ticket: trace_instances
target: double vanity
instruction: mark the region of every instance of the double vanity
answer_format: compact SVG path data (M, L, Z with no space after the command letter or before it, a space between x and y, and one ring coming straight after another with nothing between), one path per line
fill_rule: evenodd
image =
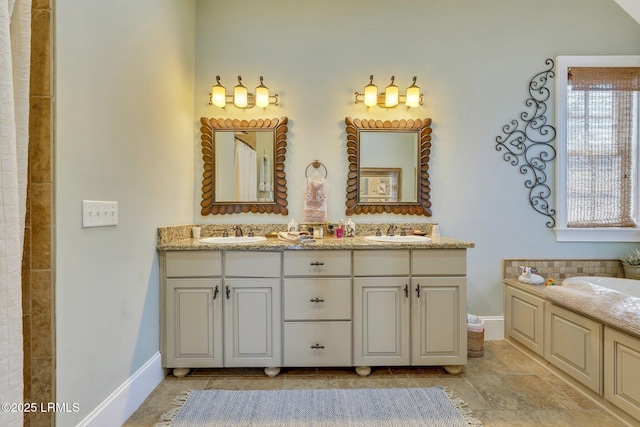
M372 366L444 366L449 373L459 373L467 360L466 305L466 249L473 247L472 243L441 237L436 239L388 238L373 239L364 237L340 238L329 237L310 243L285 242L276 238L258 238L251 241L209 239L207 244L195 239L173 237L158 244L161 275L161 343L163 367L172 368L175 376L185 376L191 368L262 367L269 376L276 376L282 367L354 367L361 376L369 375Z
M355 367L359 375L368 376L372 366L409 366L442 365L451 373L460 372L467 359L466 306L466 249L473 247L472 243L440 237L435 240L406 233L392 237L375 229L394 230L387 224L358 224L358 232L368 237L323 238L309 244L262 237L285 230L285 224L242 226L255 234L231 233L230 226L209 224L202 227L202 239L190 239L190 226L167 227L158 231L158 245L161 275L161 344L163 367L172 368L175 376L185 375L192 368L237 367L263 367L267 375L276 376L282 367ZM248 120L202 117L201 121L202 183L199 215L254 214L289 215L285 161L289 118ZM431 150L431 119L404 119L388 121L345 118L347 162L345 215L350 216L365 214L393 214L431 217L429 158ZM326 225L325 191L306 194L305 214ZM328 173L326 166L316 160L305 169L306 182L321 188ZM420 222L402 226L430 234L432 224Z

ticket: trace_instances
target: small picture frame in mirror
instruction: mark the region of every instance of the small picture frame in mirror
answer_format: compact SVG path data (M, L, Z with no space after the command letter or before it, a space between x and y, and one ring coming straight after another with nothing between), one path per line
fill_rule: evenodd
M361 203L374 203L397 202L401 199L401 168L360 168L360 195L359 199Z

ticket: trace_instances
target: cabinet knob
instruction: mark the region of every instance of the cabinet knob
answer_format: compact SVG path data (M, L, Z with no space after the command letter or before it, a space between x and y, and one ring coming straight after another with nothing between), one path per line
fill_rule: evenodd
M318 303L323 302L326 300L322 299L316 297L316 298L309 300L312 302Z
M214 289L213 300L215 300L219 292L219 287L216 285Z
M418 283L415 290L418 298L420 297L420 286Z
M408 298L409 296L409 288L408 284L405 284L404 291L405 293L405 297Z
M316 344L311 346L310 348L313 349L324 349L325 347L326 346L322 346L318 343Z
M226 297L228 299L230 299L230 290L229 286L227 286L225 287Z
M317 262L311 262L310 265L313 266L321 266L325 264L323 262L319 262L315 261Z

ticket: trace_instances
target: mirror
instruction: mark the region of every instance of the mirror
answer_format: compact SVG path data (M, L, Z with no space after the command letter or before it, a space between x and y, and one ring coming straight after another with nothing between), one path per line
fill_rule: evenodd
M274 213L288 215L286 179L284 164L286 150L287 118L275 119L242 120L234 119L211 119L202 117L201 122L201 141L203 160L203 173L201 211L201 215L236 213Z
M390 121L355 119L346 117L347 149L349 168L347 179L346 215L369 213L389 213L431 216L430 187L428 167L431 143L431 119L417 120L396 120Z

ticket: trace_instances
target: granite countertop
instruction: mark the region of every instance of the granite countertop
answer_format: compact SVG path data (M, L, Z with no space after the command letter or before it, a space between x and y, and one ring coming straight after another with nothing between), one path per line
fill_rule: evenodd
M503 283L505 283L514 287L524 290L528 292L539 296L544 297L543 293L546 287L544 284L538 285L527 284L520 281L514 278L507 278L503 279ZM559 284L555 283L557 284L553 286L557 286Z
M640 298L626 295L613 290L583 281L565 284L562 283L550 286L525 284L514 278L504 278L503 283L521 289L538 296L554 304L558 305L634 336L640 338Z
M597 320L607 325L623 331L636 337L640 337L640 298L626 295L622 293L584 281L579 281L557 287L555 286L544 289L544 297L549 301Z
M341 238L329 237L318 239L311 243L297 243L284 241L274 237L269 237L264 241L246 244L210 244L200 243L197 239L187 238L158 244L157 249L161 251L228 250L319 250L382 249L453 249L474 248L474 243L443 237L438 237L428 242L420 243L387 243L370 241L361 236Z

